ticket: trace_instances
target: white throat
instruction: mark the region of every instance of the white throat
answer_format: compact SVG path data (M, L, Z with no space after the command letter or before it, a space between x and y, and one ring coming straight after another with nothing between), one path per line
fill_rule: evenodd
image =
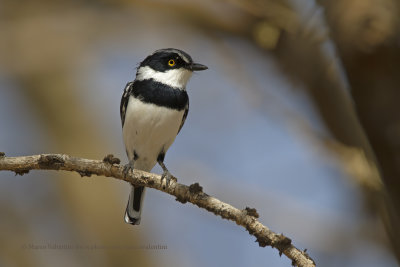
M137 72L136 79L140 81L148 79L153 79L153 80L170 86L178 89L185 90L186 85L192 75L192 71L183 68L175 69L168 70L164 72L160 72L153 69L148 66L140 67Z

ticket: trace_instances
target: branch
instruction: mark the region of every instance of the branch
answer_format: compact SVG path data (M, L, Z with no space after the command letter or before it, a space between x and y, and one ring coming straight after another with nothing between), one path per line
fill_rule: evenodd
M110 155L106 156L103 161L72 157L64 154L45 154L29 156L13 157L7 157L0 151L0 171L4 170L13 171L17 174L22 175L32 170L61 170L78 172L82 176L90 176L93 174L100 176L112 177L116 179L125 181L133 184L147 187L162 191L176 197L176 200L184 203L189 202L197 206L222 217L224 219L233 221L242 226L252 235L256 237L256 241L262 247L269 246L278 249L280 255L284 254L292 261L292 266L315 266L315 262L309 256L306 251L301 251L291 244L291 239L281 234L277 234L262 224L257 220L258 214L255 209L248 208L240 210L232 206L204 193L201 186L197 183L188 186L177 183L176 178L173 179L168 187L163 184L160 175L136 170L128 176L124 178L123 171L123 166L119 165L120 160Z

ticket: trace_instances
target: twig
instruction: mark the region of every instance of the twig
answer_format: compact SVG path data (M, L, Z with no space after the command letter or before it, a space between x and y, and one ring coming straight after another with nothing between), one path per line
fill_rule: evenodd
M277 234L262 224L257 220L258 214L255 209L248 208L240 210L232 206L204 193L201 186L197 183L188 186L177 183L175 178L167 188L161 181L161 176L156 174L136 170L128 176L124 178L123 171L123 166L119 165L120 161L111 155L106 156L103 161L72 157L64 154L46 154L16 157L7 157L0 151L0 171L5 170L12 171L20 175L27 173L31 170L62 170L78 172L82 176L90 176L93 174L100 176L112 177L117 179L126 181L132 184L144 186L164 192L176 197L177 200L183 203L189 202L224 218L233 221L242 226L252 235L256 237L256 241L262 247L269 246L278 249L280 255L284 254L291 259L293 266L315 266L315 262L311 258L305 251L301 251L291 244L291 239L281 234Z

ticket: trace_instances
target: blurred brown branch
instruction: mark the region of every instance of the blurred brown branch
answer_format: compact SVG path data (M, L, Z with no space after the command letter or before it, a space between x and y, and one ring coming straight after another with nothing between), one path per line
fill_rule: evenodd
M258 214L254 209L247 208L242 211L203 192L201 186L197 183L188 186L177 183L175 178L168 187L164 186L160 175L136 170L126 178L123 173L123 166L119 165L119 159L115 158L111 155L106 156L103 161L72 157L64 154L45 154L29 156L13 157L6 157L4 153L0 153L0 170L6 170L13 171L17 174L23 175L31 170L62 170L78 172L82 176L90 176L93 174L101 176L112 177L117 179L126 181L132 184L144 186L164 192L176 197L177 200L183 203L189 202L201 208L203 208L225 219L233 221L242 226L252 235L256 237L258 242L261 247L270 246L279 250L280 255L284 254L291 259L294 266L315 266L315 262L311 259L305 251L301 251L291 244L291 239L281 234L277 234L262 224L257 220Z
M400 65L400 49L398 38L400 30L400 5L399 1L393 0L371 1L372 0L333 1L329 0L320 3L325 9L326 19L331 31L330 36L337 46L338 54L342 60L350 88L350 91L359 120L375 156L375 160L380 172L385 191L386 199L383 204L387 207L380 212L386 226L393 248L398 260L400 260L400 233L398 225L400 224L400 169L399 165L400 151L399 133L400 121L398 100L400 96L398 88L400 81L398 73Z

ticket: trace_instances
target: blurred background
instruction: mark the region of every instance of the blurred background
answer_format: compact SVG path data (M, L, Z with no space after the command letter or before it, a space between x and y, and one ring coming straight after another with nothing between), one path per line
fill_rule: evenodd
M258 210L261 222L275 231L289 236L298 248L307 250L319 266L397 266L400 258L400 113L398 102L400 98L399 2L395 0L172 0L137 1L133 0L39 1L2 0L0 6L0 150L11 156L45 153L66 153L74 156L101 159L110 152L126 163L119 113L120 98L125 84L134 79L137 64L156 49L172 47L186 51L198 62L209 66L208 70L194 75L189 84L190 110L186 123L166 157L167 166L184 185L199 182L207 193L240 208L253 207ZM275 249L259 247L244 229L189 204L183 205L170 196L154 190L147 190L141 226L133 227L124 223L123 217L130 188L127 183L104 177L82 178L75 173L48 171L33 171L26 175L15 177L13 173L0 172L0 266L290 266L291 262Z

